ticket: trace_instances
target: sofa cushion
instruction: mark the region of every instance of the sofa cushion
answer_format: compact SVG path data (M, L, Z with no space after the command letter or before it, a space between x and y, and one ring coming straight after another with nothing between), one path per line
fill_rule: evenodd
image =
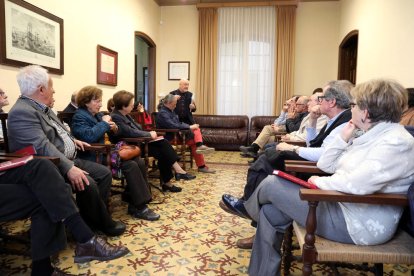
M195 120L200 126L203 137L204 143L209 146L216 148L218 150L238 150L241 145L247 145L248 135L247 135L249 120L247 116L239 115L193 115Z

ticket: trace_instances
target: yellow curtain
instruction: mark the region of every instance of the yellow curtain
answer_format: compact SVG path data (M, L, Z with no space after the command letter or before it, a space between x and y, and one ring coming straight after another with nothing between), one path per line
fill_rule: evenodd
M199 31L198 54L197 74L196 95L195 99L197 107L198 114L207 114L216 115L216 92L217 70L217 30L218 14L216 8L199 8Z
M279 114L285 100L291 97L294 93L294 64L296 17L296 6L276 6L277 21L276 28L277 43L276 68L275 102L274 106L275 114Z

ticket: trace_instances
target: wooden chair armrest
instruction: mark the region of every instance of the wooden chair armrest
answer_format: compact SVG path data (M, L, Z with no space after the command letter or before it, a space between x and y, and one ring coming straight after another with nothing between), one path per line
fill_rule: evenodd
M340 202L359 203L374 204L389 205L404 206L408 205L407 195L403 194L386 194L382 193L380 194L360 195L356 195L343 193L336 191L323 190L313 189L300 189L300 199L308 201L317 201Z
M282 141L280 142L285 142L289 144L298 146L302 147L306 147L306 142L304 141Z
M152 140L152 138L150 137L136 137L132 138L122 138L122 141L126 141L124 142L135 144L146 143Z
M285 170L288 172L304 173L308 173L318 175L328 175L327 173L321 170L314 165L312 164L307 165L305 164L293 164L285 163Z
M111 150L111 145L101 144L92 144L89 146L84 146L84 150L87 151L91 151L107 153L108 152Z
M317 164L318 163L314 161L300 160L285 160L285 165L301 165L312 166L316 166Z
M178 133L181 131L178 129L167 129L157 128L155 129L154 130L154 131L159 132L165 132L163 133L171 132Z

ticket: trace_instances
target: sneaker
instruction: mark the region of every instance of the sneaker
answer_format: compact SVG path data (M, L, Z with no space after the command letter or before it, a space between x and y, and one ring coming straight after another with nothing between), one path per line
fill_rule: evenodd
M214 169L210 169L209 167L205 166L202 168L198 168L198 172L207 173L212 173L212 174L216 172Z
M196 152L198 154L208 154L214 152L215 150L214 148L208 147L204 145L200 145L202 146L197 147Z

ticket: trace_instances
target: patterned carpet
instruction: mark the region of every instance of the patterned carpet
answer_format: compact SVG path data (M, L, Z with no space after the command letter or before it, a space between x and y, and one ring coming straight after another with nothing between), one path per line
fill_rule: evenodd
M217 205L223 193L242 194L247 172L247 159L241 158L238 152L217 152L206 157L206 162L213 168L217 170L217 174L197 174L196 180L178 183L183 187L183 192L175 194L168 193L164 196L157 191L155 193L155 201L165 200L160 204L152 204L151 208L161 214L161 220L154 222L150 222L134 219L126 214L126 203L122 202L119 195L113 196L111 203L114 207L113 217L127 224L127 231L120 237L110 239L111 243L124 244L129 248L131 253L122 258L107 262L99 262L95 261L79 265L73 263L74 242L56 258L56 265L61 269L72 274L97 275L246 275L250 256L250 250L242 250L237 248L235 244L237 239L254 234L254 230L248 221L228 214L223 211ZM0 255L0 275L30 275L30 258L12 255ZM414 268L414 266L386 265L384 269L384 275L410 275L409 270ZM315 271L317 275L332 275L333 271L329 267L322 265L317 265ZM370 275L347 269L339 269L340 275ZM300 275L301 264L294 262L291 269L291 275Z

